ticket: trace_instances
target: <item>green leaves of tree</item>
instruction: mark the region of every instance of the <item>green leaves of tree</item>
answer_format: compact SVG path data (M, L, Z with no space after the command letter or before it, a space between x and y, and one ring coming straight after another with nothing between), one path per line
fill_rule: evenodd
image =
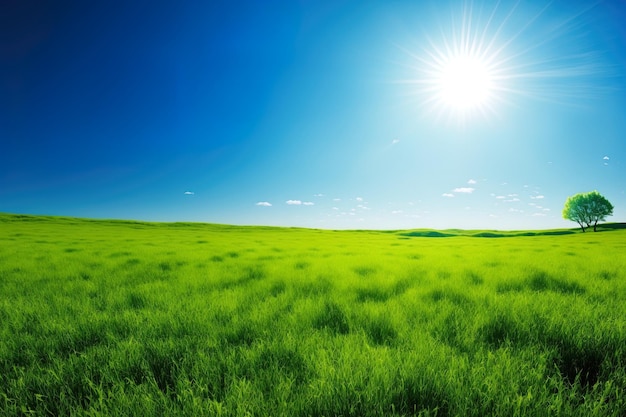
M585 193L580 193L567 198L562 214L565 219L577 222L583 231L585 231L585 225L590 228L592 224L596 232L597 222L606 220L606 217L612 215L614 207L608 200L597 191Z

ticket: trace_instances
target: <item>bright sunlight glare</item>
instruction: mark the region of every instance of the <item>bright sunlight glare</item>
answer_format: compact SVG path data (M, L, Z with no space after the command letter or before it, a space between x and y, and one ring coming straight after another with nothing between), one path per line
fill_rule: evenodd
M486 105L493 94L493 77L487 65L477 58L472 56L460 56L451 57L443 66L437 80L437 86L439 99L444 102L450 107L460 109L469 109Z
M598 84L602 76L608 76L606 69L598 65L598 53L585 49L585 42L571 42L569 38L580 36L589 7L554 20L555 13L551 13L551 22L544 18L551 4L540 6L517 2L508 10L498 2L494 4L477 0L466 0L453 9L451 21L434 18L427 20L438 22L438 27L424 27L425 36L416 49L401 48L414 60L408 66L413 76L399 82L415 86L409 93L419 96L423 114L434 114L436 119L444 116L463 125L480 115L486 119L497 114L501 104L512 104L514 96L564 104L577 104L600 93Z

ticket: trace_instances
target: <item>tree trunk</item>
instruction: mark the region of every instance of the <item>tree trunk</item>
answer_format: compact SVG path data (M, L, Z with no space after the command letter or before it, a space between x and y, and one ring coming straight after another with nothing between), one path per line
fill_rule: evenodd
M594 232L598 231L597 230L597 220L594 224L593 229L594 227Z
M584 226L582 222L578 222L578 223L581 228L583 233L585 232L585 230Z

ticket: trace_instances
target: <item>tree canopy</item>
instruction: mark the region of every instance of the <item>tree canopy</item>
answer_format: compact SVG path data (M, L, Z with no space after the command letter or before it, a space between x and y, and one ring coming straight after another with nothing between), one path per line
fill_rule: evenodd
M562 215L565 219L577 222L580 226L583 232L585 232L585 226L590 227L593 225L594 232L597 231L597 222L606 220L606 217L612 215L614 207L608 200L597 191L585 193L581 193L571 196L566 200Z

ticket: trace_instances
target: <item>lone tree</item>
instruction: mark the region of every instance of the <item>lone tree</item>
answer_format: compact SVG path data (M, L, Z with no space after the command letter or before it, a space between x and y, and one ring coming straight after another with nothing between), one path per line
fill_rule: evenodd
M606 217L613 214L613 206L606 198L596 191L585 193L580 193L567 198L562 214L565 219L577 222L580 226L583 232L585 232L585 225L590 228L593 223L594 232L598 230L596 229L598 221L604 221Z

